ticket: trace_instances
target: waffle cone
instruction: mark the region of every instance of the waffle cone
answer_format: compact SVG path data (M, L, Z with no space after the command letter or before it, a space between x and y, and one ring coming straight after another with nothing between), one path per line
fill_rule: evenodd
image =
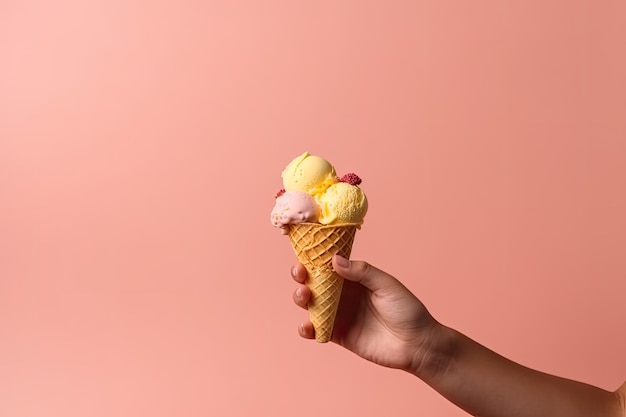
M324 343L330 341L343 285L343 278L333 271L332 258L334 254L338 254L349 259L356 231L360 226L356 224L332 225L325 225L314 223L301 223L290 225L288 235L297 258L304 265L308 272L308 279L306 283L312 294L308 307L310 318L315 330L315 337L318 342Z

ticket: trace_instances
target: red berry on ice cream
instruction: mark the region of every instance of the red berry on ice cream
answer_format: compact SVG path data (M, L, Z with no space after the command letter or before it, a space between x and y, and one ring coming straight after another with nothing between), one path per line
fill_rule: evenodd
M358 186L362 181L355 173L348 173L340 178L340 182L344 182L354 186Z

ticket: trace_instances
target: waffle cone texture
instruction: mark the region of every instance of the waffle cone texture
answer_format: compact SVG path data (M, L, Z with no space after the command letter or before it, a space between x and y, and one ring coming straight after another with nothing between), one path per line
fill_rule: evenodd
M332 256L338 254L346 258L350 257L356 231L361 226L356 224L332 225L325 225L314 223L300 223L290 225L288 235L297 258L306 267L308 274L308 279L306 283L312 293L308 308L310 318L315 330L315 337L318 342L325 343L330 341L343 285L343 278L334 271L332 265Z

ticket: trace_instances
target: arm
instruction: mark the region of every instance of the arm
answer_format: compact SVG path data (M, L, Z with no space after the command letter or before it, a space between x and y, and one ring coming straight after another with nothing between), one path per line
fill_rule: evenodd
M343 290L332 339L336 343L364 358L380 365L405 370L420 378L449 400L473 415L487 417L626 417L626 383L614 393L589 385L553 376L524 367L497 354L453 329L443 326L433 318L422 303L394 277L364 262L350 261L336 256L333 260L333 268L345 278ZM292 276L300 285L294 294L294 302L305 309L311 294L306 284L307 272L301 264L292 269ZM314 338L314 329L309 321L299 327L300 336L309 339Z
M523 417L528 416L575 417L599 416L610 417L626 417L624 401L625 384L616 392L612 393L593 386L539 372L520 365L501 356L454 330L441 326L435 333L419 365L413 372L449 400L470 413L477 416Z

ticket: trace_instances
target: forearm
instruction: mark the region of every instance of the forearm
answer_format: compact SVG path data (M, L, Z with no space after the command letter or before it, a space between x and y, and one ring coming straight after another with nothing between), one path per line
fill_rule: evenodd
M454 330L441 326L428 347L420 366L414 373L448 399L473 415L487 417L537 417L541 416L560 417L624 417L624 412L616 395L596 387L543 373L524 367L497 354Z

